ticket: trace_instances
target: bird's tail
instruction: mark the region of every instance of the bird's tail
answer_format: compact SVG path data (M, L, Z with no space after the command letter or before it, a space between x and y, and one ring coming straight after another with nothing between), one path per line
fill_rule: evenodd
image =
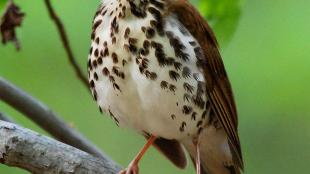
M200 155L201 163L201 174L240 174L241 170L240 169L233 159L233 150L230 148L227 136L225 132L222 128L218 129L213 126L209 126L203 130L200 135L199 140ZM195 163L196 152L196 148L193 143L193 142L187 139L187 140L182 141L182 143L191 156L193 162Z

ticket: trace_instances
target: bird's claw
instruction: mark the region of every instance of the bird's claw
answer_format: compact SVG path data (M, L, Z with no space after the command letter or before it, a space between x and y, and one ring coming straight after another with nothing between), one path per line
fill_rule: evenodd
M117 174L139 174L139 169L138 165L136 165L132 164L134 165L129 165L127 169L123 170L122 170Z

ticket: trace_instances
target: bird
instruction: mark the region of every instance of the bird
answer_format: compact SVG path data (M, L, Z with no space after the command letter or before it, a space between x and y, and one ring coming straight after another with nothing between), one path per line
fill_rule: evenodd
M89 85L93 97L102 113L107 113L118 127L132 130L146 138L146 143L126 169L122 170L119 174L139 174L138 162L152 145L176 166L183 169L187 166L186 152L194 165L197 174L239 174L243 172L244 166L238 132L238 116L231 85L222 60L218 43L214 33L208 23L193 5L187 0L102 0L96 12L93 20L91 38L91 46L89 52L87 65Z

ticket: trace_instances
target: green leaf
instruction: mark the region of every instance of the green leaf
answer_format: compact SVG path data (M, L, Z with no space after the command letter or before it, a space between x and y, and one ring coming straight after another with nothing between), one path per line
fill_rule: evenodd
M8 0L0 0L0 15L2 13L7 1Z
M228 44L234 33L237 27L241 13L242 5L243 5L245 0L192 0L193 3L197 6L199 10L205 17L214 30L216 34L217 38L220 43L221 46L224 46Z

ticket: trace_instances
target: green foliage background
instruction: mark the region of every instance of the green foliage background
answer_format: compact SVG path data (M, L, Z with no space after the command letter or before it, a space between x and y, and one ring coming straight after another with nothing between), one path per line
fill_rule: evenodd
M309 174L310 150L310 110L309 106L310 100L309 90L310 86L310 30L309 15L310 1L306 0L234 0L194 0L196 5L212 24L223 48L222 53L234 89L239 112L240 133L246 168L245 173L254 174L289 174L293 173L304 174ZM88 92L76 78L67 61L54 26L49 19L42 0L25 1L21 0L14 0L20 5L27 15L22 28L18 30L18 35L22 45L22 51L17 53L12 45L0 46L0 75L19 86L48 105L68 122L90 139L115 160L125 167L144 142L144 139L135 133L117 128L108 117L100 115ZM80 64L86 69L86 61L90 40L91 21L99 1L75 0L65 1L52 1L56 9L66 25L74 51ZM153 149L145 157L141 164L141 173L150 174L160 173L165 174L178 173L185 174L194 173L192 165L185 171L179 171ZM39 132L44 133L40 128L6 105L0 102L0 110L14 117L17 122L24 126ZM23 174L28 172L0 165L0 174ZM0 0L0 6L4 0Z

